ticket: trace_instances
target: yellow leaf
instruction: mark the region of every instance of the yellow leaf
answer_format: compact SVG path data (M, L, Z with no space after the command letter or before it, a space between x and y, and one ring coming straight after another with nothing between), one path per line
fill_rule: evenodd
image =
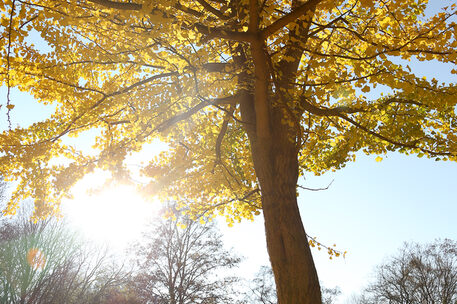
M381 162L383 159L383 157L379 156L378 157L377 156L375 160L377 161L375 162Z
M365 93L366 93L370 91L371 90L369 86L365 86L360 90Z
M362 6L367 7L373 5L373 2L375 1L371 0L362 0L360 1Z

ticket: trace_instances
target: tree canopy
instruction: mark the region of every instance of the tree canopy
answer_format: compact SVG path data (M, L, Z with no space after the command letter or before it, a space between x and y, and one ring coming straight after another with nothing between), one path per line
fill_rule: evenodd
M10 100L10 90L14 88L31 93L39 102L55 106L55 114L28 127L9 128L0 135L1 171L6 178L21 181L6 210L13 213L19 201L28 196L36 198L36 216L41 217L56 211L59 203L76 181L96 168L110 170L116 180L128 180L129 172L123 160L157 137L167 143L170 148L145 166L142 172L151 178L144 191L172 197L188 204L192 213L225 214L230 224L245 218L251 219L263 208L268 247L281 303L316 303L320 301L318 281L296 203L296 184L298 176L308 171L317 174L342 167L355 158L356 151L378 154L394 151L439 159L456 160L456 85L416 76L409 59L456 64L456 4L452 5L431 16L425 16L427 0L262 0L117 1L109 0L66 1L10 0L1 3L1 82L8 90L3 108L11 126L16 100ZM94 152L88 153L69 143L66 137L83 135L87 130L95 130ZM376 87L383 89L384 95L372 94ZM34 45L34 38L39 36L43 43Z
M43 206L56 203L74 182L96 166L112 170L121 178L128 174L122 161L126 154L137 151L155 135L170 144L170 149L143 169L145 174L155 177L149 190L160 191L157 184L171 186L167 191L219 209L248 219L259 206L256 181L244 124L249 124L248 118L241 118L241 94L257 94L259 77L264 78L270 107L279 107L284 111L282 121L292 128L290 136L299 150L300 171L320 172L342 166L354 157L354 152L362 149L368 153L384 153L389 150L455 159L455 86L415 77L409 65L401 64L395 58L453 62L456 57L455 24L447 21L455 15L455 5L428 19L423 18L427 1L287 1L281 2L265 1L248 5L247 1L190 1L186 5L173 1L142 3L96 0L83 3L51 1L7 1L2 4L2 84L29 92L40 102L54 104L57 112L48 119L26 128L7 130L2 135L2 169L9 179L19 178L22 182L8 209L14 210L16 201L32 194ZM101 153L86 156L63 140L66 135L76 136L93 127L100 131L93 145ZM372 101L366 93L380 84L390 88L391 93ZM254 42L261 42L264 53L257 63L254 51L247 47ZM49 161L58 155L73 160L64 166ZM8 116L14 116L14 105L19 100L7 100ZM34 41L38 33L52 51L43 52L44 46ZM268 123L259 117L257 124Z

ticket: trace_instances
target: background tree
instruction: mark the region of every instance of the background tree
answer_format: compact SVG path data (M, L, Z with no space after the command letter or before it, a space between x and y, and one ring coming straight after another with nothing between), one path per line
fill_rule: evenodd
M127 281L128 275L123 269L114 265L107 252L98 247L83 244L74 232L71 232L65 223L52 218L35 222L29 221L30 214L25 213L24 208L20 214L11 219L4 218L0 219L0 302L12 304L55 304L66 303L70 304L99 303L113 289Z
M127 180L130 174L123 160L157 137L168 144L169 150L151 161L142 172L152 180L143 190L192 204L186 206L194 213L225 214L230 224L263 212L268 249L280 304L314 304L322 302L319 281L297 205L297 178L306 172L320 173L341 168L360 151L378 154L394 151L439 159L457 160L456 108L456 86L416 76L409 59L455 64L457 40L455 34L456 5L452 5L433 16L425 16L427 0L256 0L124 1L108 0L66 1L62 0L28 1L12 0L1 4L1 80L8 90L4 106L10 126L16 101L10 99L11 87L30 92L39 102L55 104L55 114L27 128L11 128L0 136L1 169L5 176L21 181L6 210L13 213L17 203L27 196L36 197L37 218L52 213L74 183L96 167L111 171L117 180ZM79 135L90 129L96 130L95 152L85 153L65 140L67 135ZM368 92L378 86L386 90L382 96ZM66 162L49 161L57 156L65 156ZM42 43L36 47L32 41L39 36Z
M429 244L421 245L414 243L405 243L397 255L393 256L386 262L382 264L377 268L375 281L367 287L359 301L361 303L372 304L394 303L402 304L425 303L431 303L452 304L457 302L457 242L447 239L443 240L438 240Z
M339 287L337 285L336 287L330 288L323 287L322 290L322 303L325 304L332 304L336 303L336 298L340 296L341 295L341 291Z
M224 273L237 266L240 260L229 251L224 249L220 234L213 223L204 218L200 218L200 222L196 222L187 216L180 216L165 220L158 218L154 220L150 230L144 234L142 241L134 247L133 253L137 270L132 281L134 290L141 303L168 304L201 304L236 303L236 298L232 289L238 280L236 277L227 277Z
M255 304L253 303L266 304L275 304L278 302L276 292L273 273L271 267L265 266L261 266L254 279L246 296L246 303Z
M0 202L2 202L6 201L6 196L7 184L4 180L3 176L0 176Z
M274 278L273 273L271 267L265 266L261 266L254 279L250 285L250 290L247 292L243 303L250 304L277 304L278 302L275 286ZM330 288L322 287L322 304L330 304L335 303L337 297L341 295L341 291L338 287Z

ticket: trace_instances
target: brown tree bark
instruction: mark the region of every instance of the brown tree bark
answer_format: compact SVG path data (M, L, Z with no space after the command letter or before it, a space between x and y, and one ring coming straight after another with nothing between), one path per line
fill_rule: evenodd
M304 229L300 217L295 197L291 196L288 189L281 184L278 190L263 196L263 205L267 243L270 259L275 277L278 299L278 303L296 304L321 304L321 293L317 274L309 247L308 246Z
M298 175L298 168L297 155L293 143L288 142L291 137L283 137L280 130L273 132L271 147L268 152L270 158L261 160L255 165L264 167L271 166L269 173L261 178L263 213L264 214L267 246L276 282L278 299L279 304L321 304L321 295L319 281L297 204L296 187ZM257 149L265 151L261 144ZM258 172L266 171L259 168Z
M317 274L305 231L301 219L297 203L296 187L298 176L298 151L295 141L291 140L295 131L291 127L280 123L284 117L283 109L276 107L271 109L270 121L271 125L268 137L260 137L256 131L256 120L260 118L255 115L254 97L246 93L242 95L241 111L243 119L248 122L245 126L250 141L255 171L260 184L268 252L275 278L279 304L322 304L321 291Z

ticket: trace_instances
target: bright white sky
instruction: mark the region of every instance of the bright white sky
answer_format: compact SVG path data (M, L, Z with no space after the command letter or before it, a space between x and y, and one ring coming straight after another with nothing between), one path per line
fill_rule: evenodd
M448 238L457 240L457 224L455 218L457 214L457 163L439 162L396 154L390 154L381 162L375 162L375 157L358 154L356 162L337 172L326 174L320 177L307 176L298 183L307 187L324 187L334 180L329 190L317 192L300 191L299 204L303 221L308 234L316 237L323 243L329 245L336 243L338 249L349 252L346 257L329 260L325 251L313 250L318 272L322 282L327 287L339 286L344 294L339 299L341 304L353 293L360 291L370 278L374 267L390 255L394 254L404 241L430 242L437 238ZM64 206L64 211L71 215L71 220L92 238L109 242L118 248L126 247L132 236L138 236L148 217L154 215L160 204L156 202L145 204L132 188L124 187L112 188L92 197L88 196L84 189L88 186L100 185L103 181L102 174L87 178L74 190L75 201ZM249 276L255 273L260 266L268 263L264 237L262 217L258 216L254 222L244 222L231 228L221 223L227 245L246 258L240 272ZM18 124L25 126L50 114L52 110L34 102L29 95L12 90L11 98L16 106L12 113L13 126ZM418 74L456 84L457 77L447 73L450 67L432 63L420 64L412 62ZM6 115L3 108L0 112L0 131L6 127ZM147 154L156 153L153 148L164 149L163 145L157 144L150 147ZM0 87L0 96L5 96L5 89ZM435 5L446 2L430 1ZM126 225L132 230L125 230Z

